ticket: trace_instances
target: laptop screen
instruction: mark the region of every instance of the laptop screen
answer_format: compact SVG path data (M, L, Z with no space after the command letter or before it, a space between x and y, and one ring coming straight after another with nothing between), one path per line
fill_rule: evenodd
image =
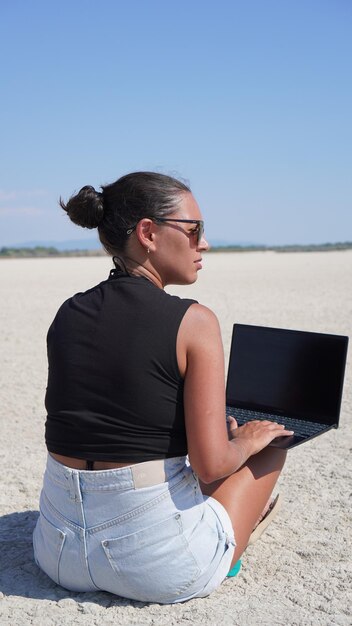
M273 328L234 324L226 392L227 404L239 407L309 420L314 422L332 425L338 423L341 402L348 338L343 336Z

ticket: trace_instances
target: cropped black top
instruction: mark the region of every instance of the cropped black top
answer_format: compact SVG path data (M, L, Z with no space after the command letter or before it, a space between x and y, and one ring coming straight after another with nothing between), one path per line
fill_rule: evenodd
M109 279L83 293L79 293L62 304L48 332L47 341L49 368L45 403L47 411L46 442L48 451L68 456L92 460L139 462L187 454L183 401L183 381L179 372L176 354L177 333L184 314L195 301L169 295L144 278L130 276L112 269Z

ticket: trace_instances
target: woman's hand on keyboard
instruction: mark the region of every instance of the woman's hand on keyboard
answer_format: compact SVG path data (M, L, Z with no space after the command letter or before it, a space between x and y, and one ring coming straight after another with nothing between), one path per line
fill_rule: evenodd
M248 455L248 458L266 447L274 438L282 436L292 436L293 432L294 431L286 430L284 426L275 422L264 420L266 421L253 420L248 422L242 426L238 426L235 418L231 416L228 419L229 438L233 440L237 440L246 451Z

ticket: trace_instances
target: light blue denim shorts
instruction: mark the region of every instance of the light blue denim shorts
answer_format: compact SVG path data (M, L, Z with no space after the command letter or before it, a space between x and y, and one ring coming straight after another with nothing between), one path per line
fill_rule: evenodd
M133 467L146 476L155 462L144 463L124 468L98 471L74 470L59 463L49 455L40 500L40 513L33 537L35 562L53 581L70 590L79 592L102 590L124 597L145 602L174 603L208 595L219 586L229 571L235 548L235 539L230 519L224 507L213 498L203 496L197 478L183 456L162 461L165 480L149 486L136 486Z

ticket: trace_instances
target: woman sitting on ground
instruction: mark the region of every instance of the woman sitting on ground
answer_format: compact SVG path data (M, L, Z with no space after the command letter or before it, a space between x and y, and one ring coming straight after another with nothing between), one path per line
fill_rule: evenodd
M201 211L188 186L172 177L148 172L134 172L97 191L88 186L62 205L73 222L87 228L97 227L103 247L112 255L115 266L108 279L83 293L76 294L61 306L47 334L49 369L46 399L46 441L48 457L40 503L40 514L34 534L35 561L55 582L72 591L104 590L134 600L169 603L205 596L218 587L246 548L258 520L267 513L272 492L285 460L285 451L267 446L276 437L291 434L277 423L254 421L238 428L234 418L227 429L225 418L224 357L218 321L213 312L195 301L170 295L163 290L168 285L185 285L195 283L208 244L204 236Z

